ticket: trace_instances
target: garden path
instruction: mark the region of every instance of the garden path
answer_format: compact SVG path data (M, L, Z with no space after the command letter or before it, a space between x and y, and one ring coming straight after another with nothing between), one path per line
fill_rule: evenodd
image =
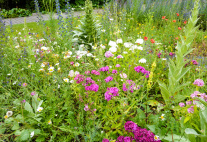
M11 23L14 24L23 24L24 22L24 18L26 18L26 22L28 23L33 22L37 22L38 20L37 14L35 12L33 15L28 17L24 17L12 18L4 19L3 22L5 22L6 27L8 25L10 25L10 21L11 19ZM74 14L74 16L79 16L84 14L86 12L84 11L75 11ZM49 20L50 17L49 14L46 14L42 15L44 21ZM104 10L100 9L96 9L92 11L95 13L100 13ZM63 18L66 18L67 16L67 14L66 13L62 13ZM54 16L55 20L56 18L57 20L58 16L56 13Z

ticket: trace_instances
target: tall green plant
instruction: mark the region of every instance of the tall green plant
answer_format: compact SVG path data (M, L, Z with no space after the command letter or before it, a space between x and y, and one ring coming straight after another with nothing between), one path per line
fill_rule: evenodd
M179 95L180 91L190 84L190 82L183 82L181 85L181 81L184 76L191 68L192 67L189 67L185 68L185 64L189 61L184 61L184 57L190 53L193 49L192 50L191 45L195 37L195 33L198 28L199 27L195 27L196 24L198 20L197 18L198 14L199 0L196 0L195 3L194 9L192 11L192 17L190 17L189 21L184 31L184 35L186 36L180 36L181 38L181 43L178 42L177 45L176 57L176 61L174 63L170 58L170 61L168 65L169 67L168 80L168 84L166 84L160 81L158 81L161 91L163 97L167 106L169 106L170 102L170 97L175 97L175 100L179 101L181 95ZM186 39L183 38L185 37Z

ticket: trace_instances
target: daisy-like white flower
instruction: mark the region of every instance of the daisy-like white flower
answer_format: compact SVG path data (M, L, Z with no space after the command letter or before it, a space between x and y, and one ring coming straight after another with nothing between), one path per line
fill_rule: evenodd
M103 32L107 31L103 29L104 30L100 30Z
M155 135L154 138L155 142L156 141L160 140L159 137L160 136Z
M158 118L161 118L161 120L165 120L164 116L166 115L164 114L163 114Z
M78 62L73 65L76 67L78 67L80 64Z
M54 66L53 68L52 66L48 69L50 73L54 71Z
M103 49L107 48L102 44L99 46Z
M42 45L41 50L48 50L50 48L43 46Z
M139 63L146 63L146 59L143 58L139 60Z
M44 72L46 70L42 69L39 69L40 72Z
M64 80L64 82L68 83L69 81L69 79L67 78L62 79Z
M37 110L39 112L40 112L44 109L42 107L38 107Z
M48 122L49 125L53 123L52 122L50 119Z
M116 43L123 43L122 39L117 39Z
M129 42L125 42L127 43L124 43L124 46L127 48L131 47L132 45L133 47L133 44Z
M45 66L44 62L43 64L42 62L41 67L44 68Z
M108 49L110 50L108 51L112 52L112 53L117 51L117 48L114 46Z
M5 114L9 117L12 116L13 112L11 111L9 111Z
M108 45L112 47L116 47L117 46L116 42L110 40L108 44Z
M144 40L142 39L137 39L135 43L143 44Z
M74 83L74 80L71 80L70 83Z
M34 131L30 133L30 134L31 139L34 135Z

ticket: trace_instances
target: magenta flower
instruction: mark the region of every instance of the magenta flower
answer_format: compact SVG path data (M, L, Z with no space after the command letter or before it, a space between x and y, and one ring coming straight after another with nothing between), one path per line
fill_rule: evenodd
M34 96L36 93L37 92L31 92L31 96Z
M73 61L69 63L72 65L75 63Z
M109 51L106 51L105 54L106 59L107 58L115 56Z
M117 70L113 70L112 73L115 74L117 73Z
M198 86L202 86L200 87L204 86L204 81L200 79L196 79L193 84Z
M25 103L26 101L27 100L22 100L21 103Z
M190 61L195 65L198 65L198 62L195 60Z
M179 107L184 107L185 105L186 104L182 102L178 104L181 106Z
M162 53L159 53L157 54L158 58L162 58L160 57Z
M116 64L116 67L120 67L120 64Z
M194 106L191 106L191 107L187 109L188 113L194 113Z
M99 85L95 84L91 84L90 86L85 86L85 90L88 91L92 91L97 92L99 88Z
M90 71L85 71L85 74L88 75L90 74Z
M192 103L192 101L186 101L186 103L187 105L191 105Z
M90 111L89 110L88 104L85 104L84 110L86 111Z
M123 56L122 55L118 55L117 58L123 58Z
M198 97L197 95L201 93L199 91L195 91L192 95L191 93L191 98Z
M119 96L118 91L120 90L116 87L109 87L111 88L107 88L107 90L104 95L105 95L105 100L109 101L109 99L110 101L113 96Z
M27 85L27 83L23 83L23 85L21 86L26 87Z
M103 142L109 142L109 140L104 138L102 141Z
M84 75L78 74L77 74L74 79L75 80L77 80L76 83L80 83L84 81Z
M132 121L127 121L124 126L126 131L130 131L131 132L137 130L138 128L137 124Z
M123 87L123 89L122 87L123 91L128 91L129 88L130 92L134 93L133 92L134 88L136 89L135 85L137 85L131 80L127 80L127 83L126 85L124 82ZM129 85L127 89L127 84Z
M91 74L100 75L100 72L95 70L93 70L92 69Z
M107 66L105 67L103 67L98 70L105 72L103 71L109 71L109 67Z
M109 76L105 79L104 78L105 82L109 82L113 80L113 77Z
M171 57L175 54L171 52L169 54Z

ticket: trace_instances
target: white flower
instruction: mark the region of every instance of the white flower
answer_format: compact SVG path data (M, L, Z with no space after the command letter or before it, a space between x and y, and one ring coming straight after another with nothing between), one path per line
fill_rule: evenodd
M34 135L34 131L30 133L30 134L31 139Z
M54 67L51 67L48 69L50 73L54 71Z
M114 46L108 49L110 50L108 51L112 52L112 53L117 51L117 48Z
M37 110L39 112L40 112L44 109L42 107L38 107Z
M58 83L58 88L60 88L60 85Z
M40 69L38 70L43 72L44 70L45 69Z
M160 120L162 120L166 119L164 117L165 114L162 114L161 117L158 117L162 119Z
M97 47L96 46L92 46L93 49L95 50Z
M76 67L78 67L80 64L78 62L73 65Z
M162 58L162 60L168 60L166 58Z
M15 48L19 48L21 46L18 45L16 46L15 47Z
M124 73L123 73L119 75L121 76L119 77L123 78L127 78L127 75Z
M135 43L143 44L144 40L142 39L137 39Z
M104 30L100 30L103 32L107 31L103 29Z
M123 54L127 54L129 52L125 51L124 50Z
M159 137L160 136L155 135L154 138L155 142L156 141L160 140Z
M71 80L70 83L74 83L74 80Z
M111 18L108 20L112 21L115 20Z
M99 61L99 59L97 58L94 60Z
M18 81L14 81L13 85L15 85L17 82Z
M117 39L116 43L123 43L122 39Z
M81 74L77 71L75 71L75 75Z
M5 114L9 117L12 116L13 112L11 111L9 111Z
M44 41L46 39L39 39L39 41Z
M139 60L139 63L146 63L146 59L143 58Z
M67 78L62 79L67 83L69 82L69 79Z
M43 46L42 45L41 50L48 50L50 48Z
M117 45L116 42L110 40L108 45L114 47L118 46Z
M43 69L45 66L45 64L42 63L41 66Z
M11 73L7 74L9 76L12 74L9 74Z
M105 46L102 44L99 46L104 49L105 49Z
M89 57L93 55L90 53L87 54L88 58Z
M72 70L70 70L69 73L68 77L69 76L70 77L74 77L75 76L75 72Z
M131 47L133 44L129 42L125 42L127 43L124 43L124 46L127 48Z
M143 47L139 46L136 48L139 50L143 50Z
M52 122L50 119L48 122L49 125L53 123Z

